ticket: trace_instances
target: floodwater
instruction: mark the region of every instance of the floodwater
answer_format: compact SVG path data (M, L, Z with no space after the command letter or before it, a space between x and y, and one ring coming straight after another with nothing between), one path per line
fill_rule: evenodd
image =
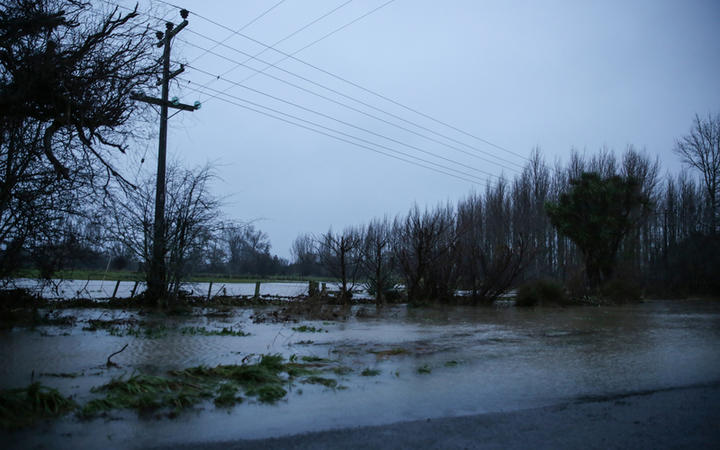
M296 332L294 323L252 323L251 317L268 308L236 308L228 311L198 310L194 316L170 319L169 326L200 326L216 329L229 326L249 332L250 336L188 336L171 332L157 339L110 336L106 331L82 331L88 319L128 317L136 313L87 309L62 311L62 315L76 315L79 321L72 327L44 327L0 332L0 383L2 388L26 386L33 378L74 396L81 404L94 396L88 390L118 376L138 372L161 374L168 370L198 365L239 364L249 354L280 353L289 358L292 354L330 358L354 371L344 376L331 375L347 390L300 384L290 387L287 397L275 404L260 404L251 399L231 409L217 409L210 401L173 419L140 418L133 412L112 412L111 417L85 421L70 416L10 435L4 440L14 446L84 447L89 446L136 447L164 444L259 438L344 427L385 424L400 421L515 410L557 404L581 397L668 388L720 381L720 301L650 301L642 304L608 307L541 308L527 310L510 307L490 308L410 308L395 305L376 315L374 307L356 306L352 317L344 322L305 321L301 323L324 330L320 332ZM108 369L103 366L108 355L128 343L127 349L113 358L121 367ZM57 378L44 373L83 373L78 378ZM367 367L381 372L372 378L360 374ZM144 321L161 320L152 316L141 316Z
M103 280L88 280L54 279L49 281L27 278L13 279L11 287L27 289L43 298L52 299L87 298L91 299L126 298L143 293L146 287L145 282ZM183 283L182 288L188 295L201 297L229 296L253 296L255 292L255 283L196 282L198 283ZM269 298L277 297L290 299L308 294L308 282L262 282L260 288L260 297ZM367 292L359 286L355 286L354 293L354 298L369 298ZM332 291L339 291L339 283L327 282L327 288Z

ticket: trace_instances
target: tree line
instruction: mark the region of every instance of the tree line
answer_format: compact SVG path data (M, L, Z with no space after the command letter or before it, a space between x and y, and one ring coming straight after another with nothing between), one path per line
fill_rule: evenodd
M374 219L365 225L347 228L340 232L329 231L318 236L299 235L292 248L294 262L303 275L327 273L341 280L343 295L361 280L382 302L382 294L391 292L395 283L404 285L408 299L450 301L460 292L465 300L487 304L525 281L548 279L560 281L573 295L582 296L611 283L652 295L717 294L720 286L715 275L720 265L717 219L717 185L717 174L708 176L702 168L690 164L698 178L688 171L661 176L659 160L629 146L619 157L605 148L592 156L573 151L567 163L549 165L536 148L520 174L512 179L502 178L478 192L473 192L454 204L444 204L423 209L415 205L406 214L393 218ZM720 116L697 119L690 134L678 141L676 151L686 159L698 157L704 151L720 153ZM716 129L707 145L701 144L690 150L682 146L709 127Z

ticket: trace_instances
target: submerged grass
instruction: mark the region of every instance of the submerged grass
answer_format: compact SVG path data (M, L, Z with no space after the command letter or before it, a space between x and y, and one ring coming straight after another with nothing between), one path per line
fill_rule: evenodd
M310 376L310 377L303 379L301 383L312 384L320 384L330 388L334 388L338 385L337 380L331 378L327 378L318 376Z
M0 391L0 427L7 429L15 429L30 425L40 419L59 417L75 409L77 405L71 398L62 396L57 390L44 386L36 382L25 388L8 389Z
M170 408L176 413L201 401L212 396L209 386L193 384L181 380L142 374L138 374L126 379L116 379L98 388L94 388L92 392L103 392L107 395L103 398L92 400L82 408L81 415L85 417L92 417L112 409L135 409L140 413L153 411L162 408Z
M224 327L220 330L209 330L204 327L184 327L179 330L181 334L186 335L218 336L248 336L251 334L241 331L243 330L233 330L232 327L226 328Z
M239 386L231 382L227 382L219 385L216 392L216 396L214 399L214 404L218 407L224 407L226 408L234 406L234 405L243 401L242 397L238 395L239 390Z
M145 322L139 322L134 319L115 319L113 320L89 320L87 326L82 329L85 331L95 331L102 330L107 331L109 335L119 337L130 336L141 338L154 339L164 337L170 332L178 332L183 335L220 336L248 336L249 334L239 329L227 328L225 327L219 330L213 330L202 327L197 327L189 326L180 328L170 327L164 324L152 324Z
M380 370L376 369L365 368L361 373L361 376L365 376L367 377L372 376L376 376L380 374L381 372Z
M429 374L432 372L432 368L427 364L424 364L424 365L417 368L417 372L420 374Z
M328 331L321 328L317 328L313 326L312 326L303 325L298 327L293 327L292 330L298 332L309 332L320 333L324 332L327 333Z
M164 410L171 416L204 401L212 399L216 407L227 408L243 402L242 391L248 396L255 397L262 403L273 403L284 398L288 394L284 386L291 383L294 378L303 376L302 383L319 384L333 389L337 387L337 380L320 376L318 367L331 361L311 356L302 359L307 362L286 361L281 354L263 355L254 364L230 365L219 365L215 367L198 366L169 372L166 376L139 374L114 379L103 385L94 388L90 391L101 396L86 403L77 413L80 417L89 419L113 410L126 409L134 410L141 414ZM78 408L75 402L59 394L57 390L35 383L26 388L0 391L0 425L4 428L16 428L31 424L37 419L56 417ZM72 377L76 374L45 374L52 376Z
M352 368L345 366L340 366L332 369L332 370L336 375L343 376L348 374L352 372Z
M369 352L374 354L379 358L405 354L409 352L405 349L401 348L391 348L393 349L383 350L370 350Z
M333 361L326 358L325 358L314 356L302 356L301 359L302 361L310 363L316 362L320 362L325 363L331 362Z

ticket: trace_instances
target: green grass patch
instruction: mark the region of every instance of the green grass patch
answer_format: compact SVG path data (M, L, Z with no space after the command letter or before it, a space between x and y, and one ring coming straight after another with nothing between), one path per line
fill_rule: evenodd
M36 382L25 388L8 389L0 391L0 427L7 429L15 429L31 425L37 420L58 417L75 409L77 405L71 398L62 396L57 390L44 386Z
M255 391L251 392L253 393L248 392L248 395L257 395L260 401L266 403L274 403L279 400L283 398L287 395L287 391L279 384L267 384L260 387Z
M362 376L366 376L367 377L372 376L376 376L380 374L381 372L380 370L376 369L365 368L361 373Z
M93 400L86 404L81 411L81 415L85 417L92 417L112 409L134 409L140 413L152 411L163 408L169 408L176 413L212 396L212 389L207 385L198 385L181 380L142 374L138 374L125 379L117 378L102 386L93 389L92 391L105 393L105 397Z
M454 367L458 365L459 363L458 361L454 360L448 360L450 361L446 361L444 364L445 367Z
M243 401L242 397L238 395L239 387L233 383L229 382L220 384L216 392L216 396L214 399L214 404L218 407L228 408L234 406L234 405Z
M289 378L316 374L313 370L309 369L306 364L295 362L286 362L281 354L274 355L263 355L258 363L245 365L220 365L212 368L203 366L192 367L184 370L171 372L171 375L199 383L211 383L218 384L224 382L230 382L242 387L248 396L256 396L262 402L274 402L284 397L287 393L282 385L288 381L280 375L285 372Z

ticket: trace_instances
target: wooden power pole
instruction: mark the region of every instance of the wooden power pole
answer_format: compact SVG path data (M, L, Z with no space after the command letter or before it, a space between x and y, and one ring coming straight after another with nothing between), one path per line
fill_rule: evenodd
M163 74L162 79L158 81L158 85L162 85L161 99L149 97L141 93L133 93L130 98L159 106L161 107L160 121L158 159L156 187L155 209L152 256L148 275L146 297L150 301L162 301L167 295L167 286L165 257L167 249L165 235L166 158L168 109L172 108L192 112L199 108L199 103L192 105L181 104L175 100L169 101L169 81L184 71L183 65L177 70L170 73L170 54L172 38L188 25L187 17L189 12L184 9L179 12L183 20L176 28L172 22L167 22L165 33L157 32L158 41L157 46L163 48L162 62L163 66Z

